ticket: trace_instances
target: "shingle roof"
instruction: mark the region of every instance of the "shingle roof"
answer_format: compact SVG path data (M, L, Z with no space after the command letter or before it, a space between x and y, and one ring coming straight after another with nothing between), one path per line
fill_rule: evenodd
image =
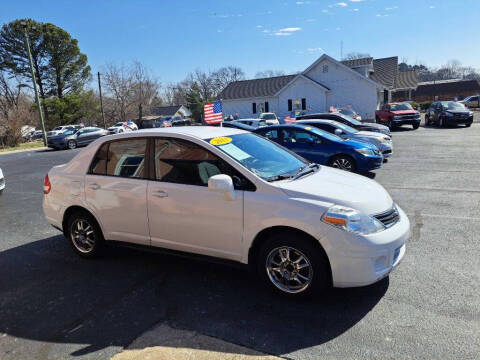
M435 83L430 82L425 84L423 83L418 84L417 90L412 93L417 96L424 95L430 95L432 96L446 94L460 94L461 92L480 91L480 84L478 80L460 80L456 81L452 81Z
M397 89L401 89L416 88L418 84L418 76L416 71L414 70L409 70L407 71L399 71L395 79L394 88Z
M152 113L155 115L166 116L172 116L179 110L182 105L176 105L172 106L168 106L156 107L152 109Z
M371 57L365 57L367 58L353 59L349 60L345 60L341 61L341 63L349 67L355 67L364 66L372 64L373 58Z
M388 88L392 88L394 87L398 69L398 57L388 57L390 58L374 59L373 61L374 73L370 75L370 79L376 82L386 86Z
M273 77L267 78L257 79L238 81L230 83L217 97L222 100L245 98L249 98L273 96L275 94L291 81L296 75L286 75L284 76Z

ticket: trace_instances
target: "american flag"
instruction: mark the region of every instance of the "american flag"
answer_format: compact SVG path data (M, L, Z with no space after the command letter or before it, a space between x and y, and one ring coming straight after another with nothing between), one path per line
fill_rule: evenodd
M286 121L284 122L288 124L292 123L295 123L296 121L296 115L294 111L293 111L287 115L284 120Z
M209 103L204 106L204 118L206 123L209 124L214 124L221 123L223 118L222 111L222 103L221 101L217 101L213 103Z

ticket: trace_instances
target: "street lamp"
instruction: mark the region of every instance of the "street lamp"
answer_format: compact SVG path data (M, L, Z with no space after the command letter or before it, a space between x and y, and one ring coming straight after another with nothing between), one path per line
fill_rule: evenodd
M38 92L36 80L30 46L29 39L27 31L27 23L23 21L19 24L21 24L24 30L25 39L25 43L28 53L31 72L33 85L35 94L36 101L39 113L42 130L44 146L47 146L47 139L44 122L43 113Z

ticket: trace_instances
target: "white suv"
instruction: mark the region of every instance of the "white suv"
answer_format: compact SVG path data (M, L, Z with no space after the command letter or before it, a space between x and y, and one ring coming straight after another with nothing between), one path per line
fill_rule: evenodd
M405 243L409 235L409 219L379 183L365 177L310 163L270 141L254 134L233 128L197 127L174 127L129 132L98 139L68 163L52 168L45 177L43 207L46 218L52 225L63 231L77 253L85 257L96 256L105 242L112 240L199 254L237 261L249 265L265 283L282 293L299 296L328 286L347 287L367 285L386 277L399 263L405 254Z

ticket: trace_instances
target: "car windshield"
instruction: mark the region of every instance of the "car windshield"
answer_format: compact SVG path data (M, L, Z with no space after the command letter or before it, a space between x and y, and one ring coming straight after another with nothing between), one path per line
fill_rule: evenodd
M61 130L63 127L61 126L59 126L53 129L55 131Z
M312 132L322 137L332 141L342 141L345 140L338 136L323 130L321 130L315 127L307 126L302 126L304 129Z
M409 110L413 110L412 106L410 104L406 103L403 103L399 104L391 104L390 107L391 111L396 111Z
M339 112L345 115L349 115L349 116L357 114L352 110L346 109L340 109Z
M356 133L359 131L345 124L337 122L334 126L343 130L348 133Z
M338 115L342 117L342 118L346 120L350 123L354 125L360 125L363 124L359 121L347 115L341 114Z
M118 127L123 126L123 123L121 122L117 123L113 126L115 127Z
M214 145L220 150L251 171L252 172L265 180L286 176L292 176L302 167L308 164L307 161L272 142L262 137L255 134L247 133L249 134L239 134L226 137L207 139L206 141Z
M464 110L466 109L464 105L460 103L451 101L449 102L442 102L442 105L445 109L450 110Z
M273 114L261 114L260 119L267 120L272 120L276 119L275 115Z

